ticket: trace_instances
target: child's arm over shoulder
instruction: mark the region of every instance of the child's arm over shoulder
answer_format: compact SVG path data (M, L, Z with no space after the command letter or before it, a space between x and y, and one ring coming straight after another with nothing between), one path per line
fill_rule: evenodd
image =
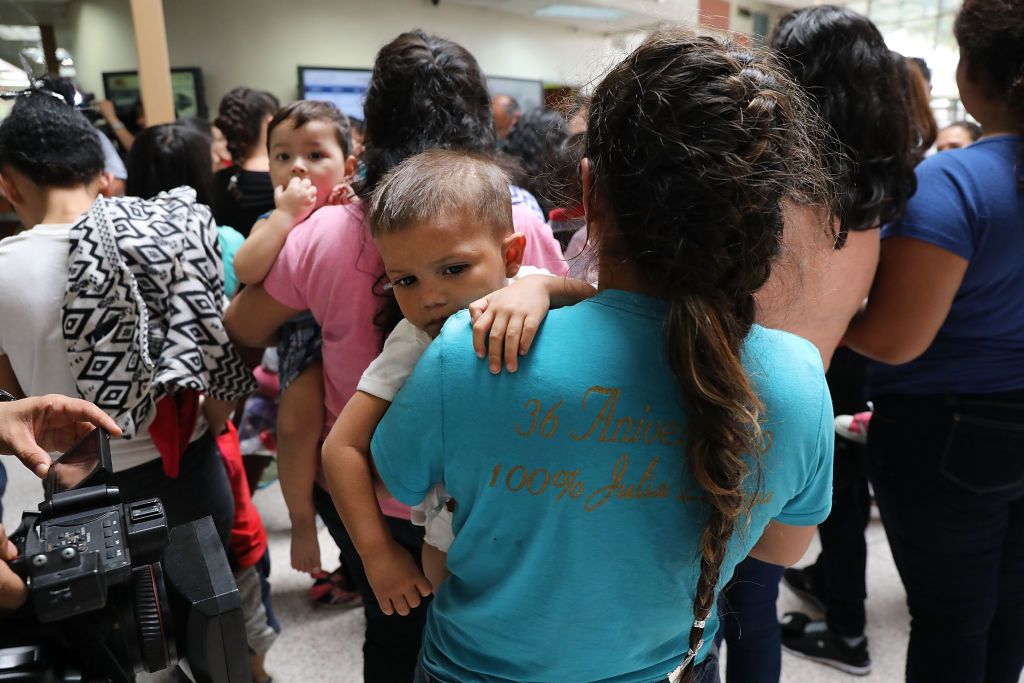
M261 219L254 224L249 236L237 252L234 263L237 279L247 285L259 284L266 277L292 229L307 218L312 212L316 202L316 189L308 179L292 178L287 187L275 187L275 208L268 217Z
M333 500L352 540L363 561L369 581L384 613L408 615L433 588L407 551L394 540L381 511L375 493L375 486L383 487L370 459L370 443L375 429L391 403L363 391L357 391L343 409L323 446L323 466Z
M479 358L489 357L489 368L492 373L500 373L503 357L507 371L515 372L518 366L517 356L528 352L541 323L551 307L560 307L578 303L596 294L596 290L586 281L552 275L539 269L528 270L524 266L522 274L506 287L472 303L469 308L473 325L473 346Z

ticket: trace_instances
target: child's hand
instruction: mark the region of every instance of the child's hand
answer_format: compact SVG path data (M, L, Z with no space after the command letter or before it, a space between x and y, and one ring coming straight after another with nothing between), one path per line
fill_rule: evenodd
M343 183L334 186L329 194L326 205L344 205L358 203L359 199L351 185L347 183Z
M470 304L469 308L473 330L473 346L479 358L489 355L489 369L492 374L500 373L503 357L507 371L516 372L518 365L517 355L525 355L529 350L541 322L549 310L551 302L547 282L551 277L542 275L531 275Z
M387 616L396 613L406 617L412 610L420 605L423 598L431 594L432 586L417 566L411 555L403 548L395 542L390 542L376 554L363 557L367 578L382 610Z
M311 574L319 572L321 568L320 551L315 522L311 524L298 526L293 524L291 539L291 563L293 568L298 571Z
M274 193L276 209L291 216L294 224L298 224L310 215L316 206L317 192L311 181L307 178L300 179L294 176L286 187L276 186Z

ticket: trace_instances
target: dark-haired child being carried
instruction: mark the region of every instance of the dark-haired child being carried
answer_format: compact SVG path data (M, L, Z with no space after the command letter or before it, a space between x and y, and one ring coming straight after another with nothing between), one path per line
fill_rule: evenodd
M271 179L275 188L275 210L255 222L249 237L236 254L235 268L239 280L247 285L263 281L285 243L290 232L321 207L346 200L356 160L350 154L351 141L348 119L330 103L299 100L278 111L267 128ZM307 311L293 319L282 328L279 344L279 370L281 393L277 424L280 482L292 524L291 561L293 569L322 577L312 492L317 469L318 445L322 430L324 398L320 328ZM332 595L345 597L338 590Z

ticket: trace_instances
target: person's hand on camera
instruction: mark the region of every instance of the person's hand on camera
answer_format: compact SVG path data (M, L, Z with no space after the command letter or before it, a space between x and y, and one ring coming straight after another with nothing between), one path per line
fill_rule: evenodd
M121 431L113 420L95 405L83 400L54 394L41 397L28 398L0 404L0 453L15 455L40 478L45 477L51 463L49 451L62 451L71 447L82 437L96 427L101 427L115 437L120 436Z
M26 600L27 590L23 580L7 565L16 559L17 551L14 545L7 537L4 527L0 523L0 612L14 610L21 606Z

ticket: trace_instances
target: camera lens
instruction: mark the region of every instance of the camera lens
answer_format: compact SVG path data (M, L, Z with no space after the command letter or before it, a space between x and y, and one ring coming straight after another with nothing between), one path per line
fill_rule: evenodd
M174 644L167 598L165 592L162 571L159 564L154 563L134 569L132 578L133 606L139 641L139 649L144 670L148 672L153 672L165 669L177 663L177 655Z

